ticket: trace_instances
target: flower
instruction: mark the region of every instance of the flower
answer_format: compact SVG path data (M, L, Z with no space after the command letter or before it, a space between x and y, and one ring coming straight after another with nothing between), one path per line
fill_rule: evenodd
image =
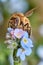
M27 37L28 39L29 36L27 31L24 31L24 33L23 37Z
M13 29L10 33L13 39L16 39L14 34L14 30Z
M15 37L19 39L23 37L24 31L21 29L15 29L14 33Z
M6 40L5 43L8 44L12 44L12 40L8 39L10 40Z
M13 42L12 44L15 50L16 47L17 48L18 45L17 42Z
M10 34L10 38L11 36L14 40L15 38L14 33L14 29L9 27L7 30L8 30L8 33L6 37L9 37ZM9 35L8 36L8 34L9 34Z
M15 52L16 55L15 56L19 58L23 61L24 61L26 56L30 56L30 55L32 52L31 46L32 48L33 46L31 39L29 37L28 32L21 29L15 28L17 29L10 28L9 26L8 31L6 35L7 41L6 39L5 43L8 43L8 47L6 48L12 49L17 52ZM17 50L14 50L15 49Z
M30 38L23 37L21 41L21 46L25 49L32 47L33 47L33 46L32 42Z
M6 30L10 33L13 29L9 27L9 28Z
M17 52L17 55L15 56L20 57L20 58L23 62L25 60L25 56L29 56L30 55L32 51L31 48L29 48L26 50L19 48Z
M6 39L9 39L11 37L9 33L6 33Z
M8 45L8 47L6 48L12 49L16 49L18 45L17 42L12 41L12 43Z

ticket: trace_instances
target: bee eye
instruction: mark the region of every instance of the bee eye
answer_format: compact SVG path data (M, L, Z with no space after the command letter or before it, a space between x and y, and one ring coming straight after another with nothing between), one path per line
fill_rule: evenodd
M15 18L15 23L18 23L19 21L19 19L17 18Z
M16 17L14 22L15 24L16 27L18 25L19 21L18 17L17 19Z
M13 26L17 26L19 21L19 19L17 18L12 17L10 20L14 21L12 23L15 25Z

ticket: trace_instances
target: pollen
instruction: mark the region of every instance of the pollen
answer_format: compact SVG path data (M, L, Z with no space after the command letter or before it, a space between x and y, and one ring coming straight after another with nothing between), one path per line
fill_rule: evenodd
M25 44L28 42L26 38L23 40Z

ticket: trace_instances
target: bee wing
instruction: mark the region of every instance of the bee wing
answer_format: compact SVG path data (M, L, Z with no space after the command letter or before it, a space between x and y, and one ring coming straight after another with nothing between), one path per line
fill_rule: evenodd
M26 15L24 16L28 17L32 15L34 11L38 9L40 7L35 7L37 8L34 8L24 14Z

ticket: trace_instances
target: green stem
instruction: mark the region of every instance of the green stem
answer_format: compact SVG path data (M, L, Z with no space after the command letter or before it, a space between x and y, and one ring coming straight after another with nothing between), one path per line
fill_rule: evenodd
M15 60L14 65L22 65L22 63L20 62L16 62Z
M11 50L12 61L11 60L12 64L11 65L22 65L22 64L18 58L13 58L13 52L14 52L14 49ZM13 62L12 61L13 61Z
M14 65L13 54L13 49L10 49L10 53L9 57L10 65Z

